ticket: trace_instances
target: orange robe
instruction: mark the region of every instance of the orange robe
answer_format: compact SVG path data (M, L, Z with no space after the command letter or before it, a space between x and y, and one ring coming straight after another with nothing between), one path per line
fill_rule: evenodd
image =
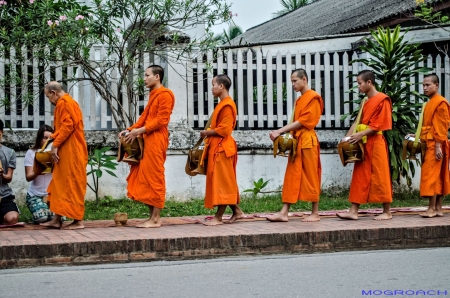
M50 206L50 210L56 214L77 220L82 220L84 216L84 203L87 184L86 170L88 159L87 145L85 140L83 118L81 110L78 104L69 94L64 94L57 102L54 113L54 121L55 131L50 138L54 139L52 146L58 148L59 161L53 165L53 177L47 189Z
M447 136L450 120L449 112L450 106L447 100L440 95L436 94L429 101L425 107L423 118L423 124L420 138L422 142L426 142L427 146L424 161L422 165L420 187L420 195L423 197L430 197L436 195L446 195L450 193L449 158L450 157L448 135ZM435 156L435 142L440 142L443 153L443 157L438 161Z
M288 161L282 191L282 203L296 204L298 200L312 202L319 202L321 182L321 175L322 171L320 159L320 148L318 139L314 128L319 123L321 115L323 111L323 101L320 95L313 90L309 90L300 96L295 103L295 110L294 119L303 125L300 129L292 132L292 135L298 140L297 155L293 162Z
M144 147L144 152L139 164L131 166L129 174L127 178L128 185L127 190L127 196L132 199L160 209L164 208L166 192L164 163L166 159L166 153L169 143L168 125L175 101L175 97L171 90L164 87L161 87L150 92L148 104L138 120L135 124L127 129L130 130L137 128L145 127L146 131L143 135Z
M367 142L364 146L364 161L355 163L350 187L349 202L360 204L373 203L392 203L392 185L388 155L387 142L382 134L367 135ZM369 126L372 130L379 131L383 131L392 129L392 104L390 99L387 95L380 92L367 100L363 108L361 123Z
M237 153L237 146L235 141L231 134L235 126L236 122L237 109L235 104L231 97L227 97L219 102L213 113L210 128L221 136L212 136L205 139L205 151L204 156L207 160L206 185L206 191L204 204L205 208L212 208L219 205L237 205L240 201L236 177Z

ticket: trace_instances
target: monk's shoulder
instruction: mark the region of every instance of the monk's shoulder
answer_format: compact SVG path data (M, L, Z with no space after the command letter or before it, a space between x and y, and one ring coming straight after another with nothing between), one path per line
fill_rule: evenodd
M438 95L437 98L439 102L439 105L444 104L442 105L447 105L448 107L449 103L448 100L444 97L442 95Z
M391 100L389 96L381 92L380 92L375 96L374 97L374 102L379 108L383 108L385 107L390 108L392 104Z
M317 92L314 90L310 90L312 91L311 93L311 97L314 99L320 99L318 100L322 99L321 95Z
M450 105L448 101L444 98L441 99L443 100L440 100L437 104L437 109L440 110L444 111L448 113L450 109Z
M314 90L311 89L309 90L300 96L300 99L307 100L305 101L310 101L316 99L321 99L321 97L319 93Z
M226 103L226 104L232 108L232 109L236 109L237 108L236 105L235 101L230 97L229 97Z
M174 94L170 89L163 87L165 89L162 89L158 95L158 97L164 98L167 99L174 99Z

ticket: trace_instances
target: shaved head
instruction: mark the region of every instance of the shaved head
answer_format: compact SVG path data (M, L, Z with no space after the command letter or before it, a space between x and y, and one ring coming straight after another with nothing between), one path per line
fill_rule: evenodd
M147 68L150 69L153 75L159 75L160 83L162 83L164 79L164 69L159 65L152 65Z
M424 79L428 79L427 78L431 80L433 82L431 83L438 84L439 84L439 78L436 74L432 73L434 74L431 74L424 76Z
M307 81L309 81L308 78L308 76L305 70L300 68L298 69L296 69L292 71L291 75L295 75L294 74L300 79L306 78Z
M221 74L214 77L217 83L217 84L221 85L222 84L228 92L230 88L232 83L230 78L225 74Z
M370 80L374 85L375 81L375 76L373 72L369 70L364 70L360 72L359 71L358 77L360 77L364 82L368 82Z
M50 92L51 91L55 91L57 93L63 92L63 91L62 87L60 83L55 81L52 81L45 85L45 89Z

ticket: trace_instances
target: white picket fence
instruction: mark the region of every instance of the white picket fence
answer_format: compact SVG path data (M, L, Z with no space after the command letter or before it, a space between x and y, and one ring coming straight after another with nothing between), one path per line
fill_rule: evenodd
M355 52L345 51L338 52L294 53L287 52L284 56L279 52L275 53L269 52L261 53L260 49L230 51L214 56L212 52L208 53L206 61L202 61L194 64L194 80L189 87L194 96L188 99L190 107L188 123L195 128L202 128L213 110L215 102L210 90L212 75L224 73L228 74L233 82L230 93L235 99L238 109L237 129L267 129L279 127L286 125L292 111L293 104L298 96L291 87L290 74L296 68L304 68L309 76L310 87L320 93L324 100L325 108L318 127L328 129L342 129L349 126L349 119L341 121L341 116L353 111L353 105L346 103L355 96L348 91L357 84L349 75L358 73L364 67L359 63L348 64L352 60L359 58ZM429 56L426 62L419 65L431 67L441 78L440 91L448 99L450 95L450 65L448 57L444 58L439 55ZM413 83L422 82L423 75L410 78ZM423 91L421 85L410 88L419 92ZM286 88L284 97L282 92L277 91ZM214 70L211 74L211 65Z
M43 124L53 125L53 116L54 108L45 96L43 90L45 83L54 80L59 81L69 78L79 79L79 82L71 81L64 84L64 88L79 104L83 112L85 128L87 130L110 129L116 129L117 125L112 117L111 110L106 101L101 98L91 82L82 79L87 77L82 68L74 64L67 66L55 63L45 66L40 65L36 59L26 59L24 63L18 66L12 62L19 55L28 58L26 49L21 49L22 53L11 50L8 59L0 58L0 118L10 127L16 129L37 129ZM127 110L131 103L127 99L127 94L124 86L118 86L118 69L109 69L107 73L110 92L117 94L122 93L122 107ZM140 63L140 68L133 68L128 75L136 79L139 75L141 78L146 66L154 63L158 64L163 63L159 57L143 54ZM93 46L90 52L90 61L97 62L114 59L114 57L107 57L105 47L101 46ZM148 101L148 93L137 102L136 119ZM33 96L33 101L27 106L20 100L27 92ZM14 80L4 80L5 76L18 75L22 80L22 85L16 85ZM113 107L117 108L116 102Z
M352 111L354 107L347 103L354 95L348 92L356 83L348 76L361 71L362 65L348 63L359 56L354 52L344 51L337 52L295 53L268 52L262 53L259 48L244 50L229 50L217 56L209 52L204 60L190 63L192 69L187 69L186 74L193 74L193 79L187 77L187 121L192 128L202 128L211 114L216 103L210 91L212 78L215 74L226 73L233 79L230 94L234 97L238 108L238 129L269 129L285 125L291 115L293 104L297 96L291 87L290 74L295 68L304 68L308 75L311 87L321 94L325 103L325 109L318 127L324 129L342 129L349 126L349 120L341 121L341 116ZM10 64L8 60L0 60L0 79L20 69L19 73L29 85L17 86L10 82L0 87L0 101L8 93L10 105L0 105L0 118L12 128L35 129L44 123L52 125L53 108L42 92L43 84L38 75L44 71L45 82L73 76L80 78L84 76L82 69L71 66L51 65L46 69L42 70L35 59L20 66ZM82 109L87 130L106 129L116 129L116 125L106 102L99 97L91 83L84 81L76 83L70 83L66 86L69 92L79 103ZM446 98L450 98L450 58L431 54L423 65L435 69L441 80L440 91ZM35 95L33 103L25 109L17 98L26 88ZM110 74L111 82L111 92L122 92L125 96L125 89L116 83L117 71L113 69ZM100 46L91 49L91 60L100 61L105 58L104 48ZM142 111L147 99L147 95L140 102L136 114ZM150 61L147 55L142 64L160 63L160 60ZM414 83L423 81L422 75L410 79ZM26 52L23 48L21 53L11 52L10 57L21 54L26 56ZM422 92L422 85L415 87L417 91ZM123 104L126 109L126 99Z

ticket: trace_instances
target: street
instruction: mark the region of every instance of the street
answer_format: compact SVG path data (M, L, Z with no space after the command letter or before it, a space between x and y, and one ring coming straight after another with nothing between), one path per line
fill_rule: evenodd
M342 297L403 297L450 296L450 248L332 253L322 254L298 255L286 255L181 261L101 265L70 267L45 267L25 269L0 270L0 298L12 297L16 298L35 297L191 297L304 297L311 298Z

